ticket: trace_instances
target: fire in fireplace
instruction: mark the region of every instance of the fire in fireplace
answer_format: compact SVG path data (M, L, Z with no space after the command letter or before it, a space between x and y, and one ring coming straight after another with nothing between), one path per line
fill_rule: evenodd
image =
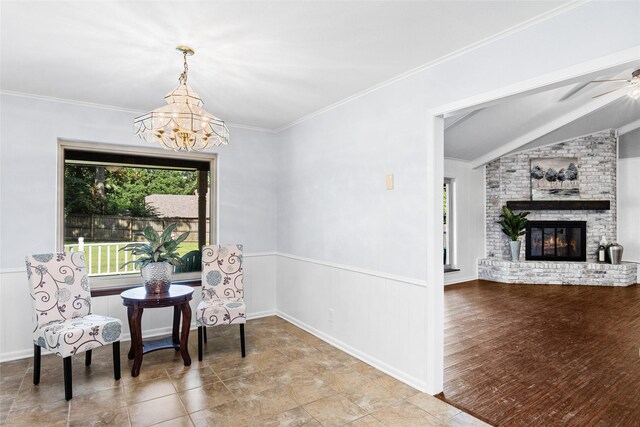
M525 259L530 260L571 261L586 261L586 221L529 221L526 231L526 250Z

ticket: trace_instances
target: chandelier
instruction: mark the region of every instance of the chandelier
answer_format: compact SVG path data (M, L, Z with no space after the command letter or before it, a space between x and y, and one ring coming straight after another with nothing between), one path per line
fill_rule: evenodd
M179 151L195 151L202 150L210 146L227 145L229 138L229 132L224 122L202 108L204 104L201 99L191 88L187 83L187 75L188 71L187 56L194 55L194 50L186 46L177 46L176 50L183 53L184 69L179 78L179 86L164 97L167 104L134 119L135 133L141 138L150 143L159 143L164 148Z

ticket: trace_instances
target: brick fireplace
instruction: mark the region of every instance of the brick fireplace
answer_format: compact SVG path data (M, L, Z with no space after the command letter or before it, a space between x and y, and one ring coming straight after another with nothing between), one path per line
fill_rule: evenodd
M615 131L611 130L499 158L486 165L486 226L485 249L487 258L478 261L479 278L509 283L544 283L610 285L624 286L635 283L637 264L624 264L616 266L597 264L597 251L602 235L610 242L617 242L617 214L616 191L617 163L617 139ZM529 216L530 227L527 231L528 242L521 247L520 262L514 263L510 261L509 242L497 223L502 207L509 202L530 202L532 193L530 170L531 159L551 158L562 157L577 159L579 195L583 207L558 208L552 203L532 211ZM604 209L597 201L608 201Z
M508 240L497 223L503 205L510 201L531 201L530 161L534 158L555 157L572 157L578 159L578 182L581 200L589 201L598 200L610 200L609 210L565 210L551 209L533 210L527 218L531 221L586 221L586 261L596 261L599 242L604 235L609 242L617 241L617 215L616 192L617 160L617 140L615 131L606 131L564 142L500 158L486 165L486 254L487 258L509 259L509 245ZM525 259L525 244L521 249L521 259Z

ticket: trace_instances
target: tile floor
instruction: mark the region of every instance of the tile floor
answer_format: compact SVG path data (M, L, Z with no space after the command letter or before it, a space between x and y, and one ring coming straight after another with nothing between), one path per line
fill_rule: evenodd
M131 362L126 359L129 343L124 341L121 350L122 380L113 381L111 347L94 350L92 366L86 369L82 355L73 359L73 399L69 402L64 401L62 359L53 355L43 356L41 382L37 387L32 384L33 367L31 359L0 363L0 424L30 426L251 426L481 426L486 424L431 396L420 392L356 359L278 317L273 316L249 321L246 327L247 358L241 359L238 326L208 328L209 338L203 362L197 362L197 337L194 331L190 337L190 353L194 363L189 367L183 366L179 353L167 349L145 355L140 375L133 379L130 374Z

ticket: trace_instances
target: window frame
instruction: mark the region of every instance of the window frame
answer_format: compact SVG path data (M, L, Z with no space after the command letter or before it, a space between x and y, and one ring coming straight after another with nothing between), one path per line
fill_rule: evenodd
M129 155L139 157L160 158L170 160L175 158L175 152L158 148L146 147L137 147L113 144L95 143L65 139L58 139L57 202L55 226L56 234L56 247L58 251L64 251L64 175L66 152L71 151L93 152L103 154ZM218 231L217 188L218 177L217 170L217 153L206 153L182 152L178 155L182 161L205 162L209 164L209 182L208 186L209 198L209 240L210 244L217 242ZM99 289L127 286L141 283L141 279L138 273L100 276L91 276L91 282L92 288ZM174 273L174 279L179 280L200 279L201 271L196 272Z
M447 240L448 264L444 262L444 269L450 271L456 269L456 245L455 208L455 196L456 192L455 185L455 178L449 178L445 177L443 181L443 186L448 186L448 190L446 193Z

